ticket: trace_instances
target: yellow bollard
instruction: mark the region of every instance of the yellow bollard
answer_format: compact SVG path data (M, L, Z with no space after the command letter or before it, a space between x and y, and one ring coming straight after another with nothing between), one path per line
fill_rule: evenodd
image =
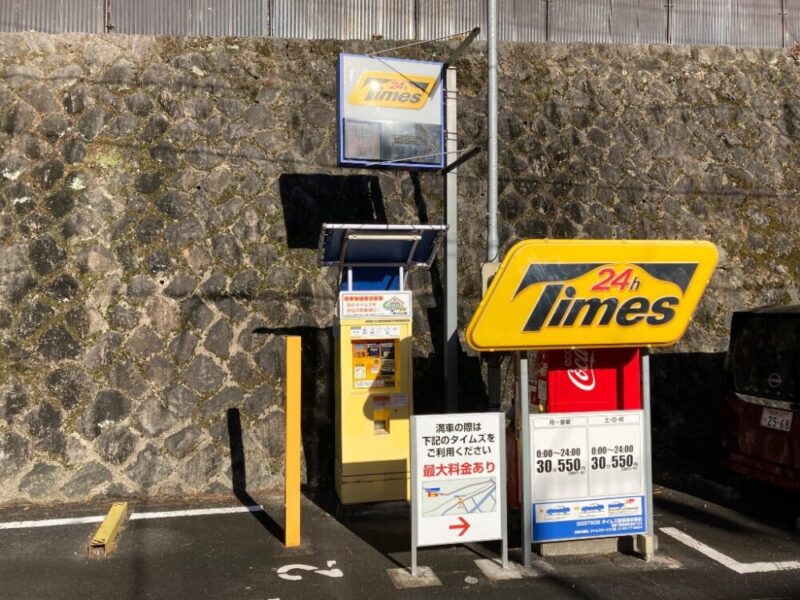
M285 444L285 547L295 547L300 545L300 501L301 467L300 461L301 449L301 338L297 336L287 336L286 341L286 397L285 420L286 425Z

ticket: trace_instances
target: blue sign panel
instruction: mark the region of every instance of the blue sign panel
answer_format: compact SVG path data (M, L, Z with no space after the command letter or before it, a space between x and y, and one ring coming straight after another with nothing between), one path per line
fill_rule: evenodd
M570 501L539 503L532 505L533 542L549 542L604 537L612 537L646 533L646 520L644 495L618 498L584 499L577 501Z

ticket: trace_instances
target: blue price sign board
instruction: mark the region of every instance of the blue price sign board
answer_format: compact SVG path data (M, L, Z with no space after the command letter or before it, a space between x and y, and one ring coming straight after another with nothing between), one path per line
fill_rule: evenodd
M563 541L646 533L646 505L643 454L644 420L643 411L611 411L607 412L544 414L530 416L531 437L532 525L534 542Z

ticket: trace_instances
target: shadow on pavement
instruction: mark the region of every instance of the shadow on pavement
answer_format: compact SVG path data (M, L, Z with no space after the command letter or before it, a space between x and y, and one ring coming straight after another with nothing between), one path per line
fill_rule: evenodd
M691 477L681 484L666 486L673 490L694 499L694 503L677 501L659 496L655 496L655 503L676 514L734 532L742 530L742 526L733 519L728 519L724 516L715 515L702 503L705 501L736 512L756 522L786 531L797 531L798 518L800 518L800 495L757 481L747 479L736 474L721 471L712 475Z
M240 412L238 408L232 408L227 411L227 422L230 445L231 466L233 487L233 491L238 500L245 506L254 506L258 504L247 491L246 466ZM284 529L263 510L249 513L269 532L282 543L285 537Z

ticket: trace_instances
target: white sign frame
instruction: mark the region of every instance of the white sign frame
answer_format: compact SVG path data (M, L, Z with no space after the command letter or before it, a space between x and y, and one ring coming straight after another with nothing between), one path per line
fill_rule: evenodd
M464 413L433 415L416 415L411 417L411 499L412 533L412 576L416 576L417 547L455 544L502 539L502 555L503 567L507 567L507 521L505 415L501 412L487 413ZM455 497L454 502L447 498L459 488L450 489L451 485L458 485L463 481L472 496ZM494 510L484 512L477 510L488 497L491 491L487 486L493 486L495 499ZM463 464L494 464L491 474L485 466L481 473L474 473L471 465L467 474L459 466ZM448 449L463 450L461 455L448 456ZM449 469L447 476L438 468L446 464ZM424 515L426 509L444 513ZM475 432L475 424L481 427Z

